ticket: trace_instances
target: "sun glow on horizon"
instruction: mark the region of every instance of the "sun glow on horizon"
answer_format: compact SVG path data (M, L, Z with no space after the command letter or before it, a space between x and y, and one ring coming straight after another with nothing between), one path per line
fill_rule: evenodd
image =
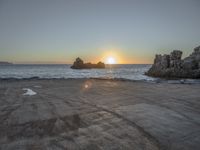
M115 48L111 47L106 47L108 48L100 49L102 52L102 54L100 60L103 62L105 62L105 64L124 64L126 63L126 59L123 58L125 58L123 52L123 50L119 48L113 47Z
M106 63L109 64L116 64L116 62L115 58L114 58L110 56L109 58L108 56Z

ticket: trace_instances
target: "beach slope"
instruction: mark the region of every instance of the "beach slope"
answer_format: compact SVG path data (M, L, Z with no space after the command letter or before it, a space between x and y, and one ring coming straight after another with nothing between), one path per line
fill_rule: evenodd
M153 83L106 80L84 79L65 79L39 80L34 79L30 80L0 80L0 149L6 150L13 149L52 149L57 150L64 149L77 150L81 149L90 150L112 150L116 149L137 150L154 150L161 149L166 150L170 149L177 150L199 150L200 146L200 84L181 84Z

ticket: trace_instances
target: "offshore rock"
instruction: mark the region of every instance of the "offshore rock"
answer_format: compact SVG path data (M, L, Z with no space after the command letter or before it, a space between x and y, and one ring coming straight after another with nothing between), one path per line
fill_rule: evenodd
M12 65L12 63L3 61L0 61L0 65Z
M105 68L105 64L101 62L99 62L96 64L88 63L84 63L83 60L78 57L75 61L71 67L73 69L89 69L96 68L100 69Z
M195 48L193 53L189 56L182 60L181 58L182 54L182 51L178 50L174 50L170 55L156 55L154 62L154 63L147 73L144 74L155 77L174 78L192 78L197 79L195 78L200 78L200 46L199 46Z

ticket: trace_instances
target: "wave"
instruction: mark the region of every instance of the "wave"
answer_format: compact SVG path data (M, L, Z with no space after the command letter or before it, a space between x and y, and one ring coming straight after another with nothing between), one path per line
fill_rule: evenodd
M145 72L152 66L150 65L118 65L110 66L105 69L98 69L74 70L70 68L70 65L12 65L8 66L1 66L0 69L0 80L5 80L9 81L14 80L37 80L68 79L87 79L106 80L121 81L142 82L156 83L160 83L164 82L165 83L180 84L189 83L191 84L196 83L200 83L200 80L184 79L178 79L174 80L168 79L163 79L150 77L145 75Z
M136 82L153 83L160 83L177 84L200 84L200 79L168 79L158 78L154 78L154 80L142 79L144 80L138 80L122 78L111 78L99 77L77 78L62 78L64 77L58 78L43 78L35 76L36 77L24 78L0 78L0 81L21 81L38 80L89 80L87 79L95 80L99 80L116 81L132 82Z

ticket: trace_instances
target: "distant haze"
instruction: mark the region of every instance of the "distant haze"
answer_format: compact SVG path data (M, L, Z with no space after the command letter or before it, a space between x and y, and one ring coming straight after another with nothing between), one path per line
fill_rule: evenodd
M181 49L184 53L184 57L192 52L193 48L200 45L200 0L0 0L0 61L6 61L18 63L73 63L74 59L79 56L85 60L93 62L104 61L110 55L116 59L118 63L141 63L143 64L152 63L156 53L169 53L174 49Z

